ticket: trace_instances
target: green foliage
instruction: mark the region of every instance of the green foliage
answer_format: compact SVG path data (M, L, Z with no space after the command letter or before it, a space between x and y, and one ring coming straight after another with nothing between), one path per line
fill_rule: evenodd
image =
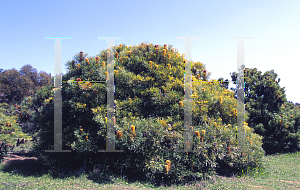
M107 84L103 82L94 83L82 81L105 81L107 69L107 52L103 51L94 58L82 53L76 54L73 60L66 63L69 72L62 77L63 81L76 81L71 83L62 83L63 149L71 150L71 153L46 153L42 151L53 149L54 135L54 105L53 84L39 90L33 98L31 108L36 107L37 111L32 114L38 133L39 141L36 145L36 149L47 160L49 165L87 166L97 163L107 166L114 172L134 176L154 182L181 182L197 178L202 178L223 167L229 167L235 171L257 167L260 163L260 158L264 153L261 147L261 137L255 134L248 127L246 133L247 141L243 155L239 149L235 149L236 102L233 97L234 93L218 83L193 83L193 96L192 111L194 126L191 130L193 137L192 149L199 152L180 153L175 150L183 150L184 141L183 134L184 106L184 74L185 62L183 57L170 46L161 46L149 44L140 44L142 45L129 47L122 45L113 48L115 59L115 73L114 77L115 89L115 121L116 149L123 149L124 153L98 153L97 150L106 150L107 125L106 121L107 97ZM201 62L192 63L193 81L209 79L210 73L204 74L205 67ZM167 172L166 165L167 160L171 160L171 165ZM132 126L136 128L132 132Z
M0 103L0 144L0 160L2 160L4 155L6 154L8 150L13 148L13 146L15 146L17 142L17 138L23 138L27 140L31 138L30 136L22 132L22 130L16 120L17 118L18 117L12 114L14 109L14 107L9 105L6 103Z
M284 152L292 152L300 150L300 145L299 110L291 103L287 102L284 92L284 88L279 87L280 77L277 81L277 75L274 70L268 71L263 74L255 68L253 69L245 68L245 75L245 108L249 114L249 117L247 121L257 134L263 136L263 147L267 154L270 154ZM237 77L235 72L231 76L234 81Z

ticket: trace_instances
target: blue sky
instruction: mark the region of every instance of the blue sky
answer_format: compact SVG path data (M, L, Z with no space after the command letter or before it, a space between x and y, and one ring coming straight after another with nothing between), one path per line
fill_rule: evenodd
M162 45L170 44L180 52L184 54L184 40L175 37L200 37L200 39L192 42L192 60L204 63L208 71L212 73L211 79L217 79L221 77L231 79L229 73L237 70L237 41L229 38L234 37L253 37L245 40L245 65L249 68L256 68L263 72L274 69L280 79L280 86L285 87L287 100L300 103L297 76L300 60L300 1L271 1L267 0L261 1L256 0L248 1L239 0L225 1L186 1L166 0L138 1L134 0L126 1L117 0L113 1L97 1L93 0L85 1L68 0L36 1L29 0L25 1L1 1L0 24L0 53L1 59L0 68L7 69L15 68L19 70L24 64L30 64L39 71L43 70L54 75L54 39L45 39L45 37L72 37L68 40L62 40L62 63L63 73L66 72L64 64L80 51L87 53L93 57L108 46L105 40L98 40L98 37L120 37L124 39L114 41L116 45L120 44L135 45L145 42Z

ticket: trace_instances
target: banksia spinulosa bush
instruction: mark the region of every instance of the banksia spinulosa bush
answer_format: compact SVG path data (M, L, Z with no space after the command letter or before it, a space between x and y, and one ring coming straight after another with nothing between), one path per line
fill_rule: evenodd
M151 66L151 70L152 68L152 63L153 65L152 61L149 61L149 62Z
M99 57L94 58L96 59L96 63L97 65L99 61Z
M165 57L166 51L166 49L163 49L163 57Z
M123 136L122 132L121 131L117 131L116 139L117 137L117 139L121 139Z
M85 58L85 60L89 66L89 59L87 58Z
M115 53L115 58L119 59L118 58L118 52Z
M131 129L132 133L135 133L135 126L133 125L131 125Z
M220 98L220 104L222 104L222 97L220 95L219 100Z
M195 135L198 137L200 137L200 135L199 131L195 131Z

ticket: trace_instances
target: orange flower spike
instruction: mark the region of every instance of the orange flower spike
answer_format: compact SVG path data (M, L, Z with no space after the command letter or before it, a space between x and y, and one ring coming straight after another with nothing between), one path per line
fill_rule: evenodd
M135 132L135 126L133 125L131 125L131 130L134 134Z
M195 135L198 137L200 137L200 135L199 131L195 131Z
M122 44L119 44L119 47L122 47Z
M117 136L116 134L117 138L118 139L119 139L123 137L123 135L121 131L117 131Z
M171 161L170 160L166 160L166 165L168 165L168 169L170 170L171 166Z
M220 98L220 104L222 104L222 97L220 95L219 100Z
M128 48L127 44L125 47Z
M171 64L168 64L169 69L171 69Z
M181 100L179 103L182 108L183 106L183 102Z
M197 78L199 81L200 76L201 75L197 74Z
M105 67L105 62L102 62L102 66Z
M89 66L89 59L87 58L85 58L85 60Z
M164 49L167 49L167 44L164 44Z
M149 62L151 66L151 70L152 68L153 62L151 61L149 61Z
M205 92L205 90L206 89L202 88L202 91Z
M118 70L115 70L116 75L118 76Z
M83 133L83 129L81 127L80 131L81 135Z
M118 52L115 53L115 58L119 59L118 58Z
M88 141L88 136L86 136L86 141Z
M165 57L166 51L166 49L163 49L163 57Z

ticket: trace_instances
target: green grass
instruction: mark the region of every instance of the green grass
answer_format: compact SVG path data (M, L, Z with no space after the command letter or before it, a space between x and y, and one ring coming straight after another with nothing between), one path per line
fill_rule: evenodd
M210 180L195 182L192 184L179 186L163 187L156 187L147 183L135 182L130 182L117 176L114 176L105 172L99 168L89 173L84 173L83 169L79 170L71 175L65 175L66 171L61 175L65 177L53 177L53 175L49 174L47 168L42 163L31 160L16 162L16 161L6 165L0 164L0 189L183 189L255 189L300 189L300 152L297 153L291 154L270 155L263 158L263 164L266 169L259 171L255 171L239 176L227 177L215 175ZM30 153L31 142L27 142L29 143L13 149L21 155L32 156L35 154Z

